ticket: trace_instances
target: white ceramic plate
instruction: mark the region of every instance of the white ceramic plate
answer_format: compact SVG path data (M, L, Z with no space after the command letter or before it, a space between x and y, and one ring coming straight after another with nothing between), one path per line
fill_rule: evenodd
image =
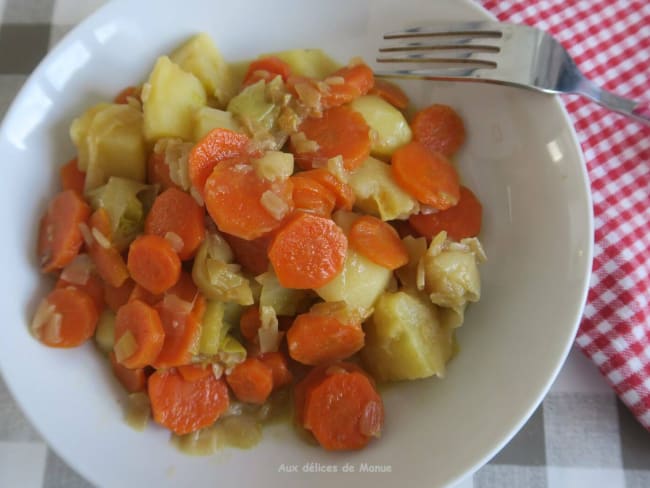
M0 160L3 166L0 214L4 229L1 262L3 325L0 329L0 365L7 384L33 424L64 459L90 481L103 486L297 486L330 487L332 483L365 486L440 486L456 481L481 466L519 429L542 399L568 352L585 300L592 253L592 213L584 165L573 130L559 102L550 97L493 86L411 82L403 85L419 107L435 101L454 105L467 123L468 141L459 157L461 174L485 205L482 237L490 260L482 269L484 293L480 304L471 308L459 336L461 354L452 362L446 379L413 382L389 388L384 395L387 415L384 437L359 453L329 453L298 441L289 426L267 429L263 443L251 451L228 451L199 459L179 454L168 442L168 433L152 425L144 434L133 431L121 421L123 394L91 345L64 351L45 348L28 335L27 325L37 302L48 286L38 272L34 253L37 221L58 182L57 167L74 154L67 132L71 119L92 103L112 97L120 88L144 79L155 59L198 30L209 32L229 60L249 58L263 52L294 47L321 47L343 62L357 54L372 62L382 33L431 20L482 20L488 15L467 0L333 0L317 2L287 0L232 2L158 0L154 2L111 2L76 28L48 55L18 95L0 130ZM362 462L391 470L383 474L358 473ZM306 462L313 468L335 466L339 474L302 472ZM278 472L280 465L298 465L298 474ZM347 462L358 472L340 473Z

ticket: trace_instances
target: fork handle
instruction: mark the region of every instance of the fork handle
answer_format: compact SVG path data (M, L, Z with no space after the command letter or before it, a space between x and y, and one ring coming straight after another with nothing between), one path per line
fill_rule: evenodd
M646 101L636 101L625 98L605 90L599 87L589 80L583 78L577 86L576 92L615 112L625 115L643 124L650 126L650 102Z

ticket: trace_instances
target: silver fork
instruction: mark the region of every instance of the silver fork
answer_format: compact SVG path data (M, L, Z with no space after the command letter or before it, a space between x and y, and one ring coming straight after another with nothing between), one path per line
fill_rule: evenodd
M473 82L484 82L521 87L552 94L571 93L583 95L607 108L650 126L650 103L631 100L602 89L589 80L582 74L569 54L551 35L530 26L491 22L467 22L463 23L442 23L385 33L384 39L394 41L392 45L380 48L379 63L392 63L396 68L374 71L378 76ZM412 68L405 65L416 63Z

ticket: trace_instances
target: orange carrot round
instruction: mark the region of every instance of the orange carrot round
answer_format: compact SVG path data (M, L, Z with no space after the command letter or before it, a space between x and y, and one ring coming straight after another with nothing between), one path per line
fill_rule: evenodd
M98 320L98 311L91 297L83 291L72 287L56 288L50 292L39 307L39 312L45 307L51 307L51 314L47 320L38 324L32 324L32 329L35 336L47 346L59 348L69 348L79 346L93 336Z
M109 352L109 358L112 370L114 375L123 387L130 393L145 391L147 380L145 373L144 368L139 368L131 369L124 366L117 362L114 352Z
M192 358L193 351L196 347L200 338L201 330L201 322L206 306L205 298L199 294L196 298L190 312L174 308L172 301L170 306L163 301L158 303L155 307L159 314L163 328L165 332L165 337L162 349L152 364L157 369L189 364Z
M284 287L300 289L317 288L326 284L336 277L343 269L347 248L347 238L341 229L330 219L308 214L300 214L279 230L275 236L269 249L269 257L279 281Z
M180 259L168 241L162 237L155 235L142 235L131 243L128 254L127 267L134 281L153 294L163 293L178 281L181 269Z
M273 388L273 374L271 368L258 359L254 358L248 358L234 367L231 373L226 376L226 380L237 399L245 403L262 404L266 401Z
M243 86L247 86L255 83L260 80L270 81L278 75L282 77L283 81L287 80L291 73L291 68L286 62L275 56L267 56L254 60L250 63L249 67L242 83Z
M90 208L78 193L73 190L65 190L54 197L50 202L46 213L41 220L39 229L38 246L38 253L42 272L50 272L62 268L72 261L79 251L83 243L83 238L78 226L87 220L90 213Z
M409 103L409 99L402 89L397 85L382 79L376 79L373 87L369 93L379 96L392 105L401 110L407 109Z
M335 206L336 199L334 194L327 188L314 179L302 176L301 174L292 175L293 190L292 194L295 210L314 214L329 218Z
M78 169L77 159L74 158L60 168L59 172L61 183L63 190L72 190L81 195L83 194L85 183L85 173Z
M293 379L293 375L289 369L288 365L288 361L285 355L280 352L267 352L258 357L259 360L271 369L273 380L273 389L275 390L292 383Z
M170 173L170 168L165 159L165 155L154 150L150 155L147 161L147 181L151 184L158 184L163 191L169 188L174 188L181 189L172 179Z
M221 231L248 240L255 239L274 230L280 226L286 216L293 210L292 191L292 185L289 179L272 182L258 177L253 167L244 160L235 158L220 163L214 170L208 179L205 186L205 201L209 213ZM271 203L264 199L270 197ZM269 210L269 204L274 213ZM267 201L266 207L263 202Z
M457 204L460 197L460 188L458 175L455 169L441 153L432 152L419 142L414 141L397 149L392 156L392 174L396 182L407 192L416 198L420 202L440 210L444 210Z
M170 188L157 196L145 220L145 233L164 237L171 232L182 239L182 248L177 251L181 260L186 260L192 258L205 237L205 230L204 211L188 193L175 188Z
M230 234L223 233L222 235L231 248L235 257L235 261L243 266L243 267L254 275L262 274L268 270L269 262L267 254L271 238L269 235L262 236L252 240L246 240Z
M240 331L242 336L250 343L259 343L258 331L261 326L261 321L259 311L259 307L255 306L251 306L243 312L240 318Z
M324 168L317 168L298 173L301 177L310 178L315 180L329 190L335 197L335 209L352 210L355 200L355 195L350 185L340 180L328 170Z
M303 169L309 169L326 166L329 159L340 155L343 159L343 163L346 170L351 171L360 166L369 157L371 144L368 125L360 114L347 106L341 106L326 110L320 118L311 117L306 119L299 125L298 132L303 132L307 140L315 142L319 148L314 151L301 152L301 148L290 144L290 149L294 153L296 163Z
M217 128L207 133L194 147L190 153L188 160L188 169L190 180L198 192L203 196L205 184L216 165L222 161L244 155L249 142L248 136L227 129Z
M314 436L321 446L328 450L351 450L364 448L372 437L379 437L383 426L384 415L383 402L366 375L357 372L342 371L327 376L316 386L311 389L307 396L304 410L304 425Z
M216 379L213 374L207 375L195 381L188 381L175 369L157 370L148 379L148 391L154 420L179 435L183 435L213 424L227 409L229 405L228 389L223 379Z
M418 112L414 117L411 123L411 127L414 140L419 141L431 151L439 152L450 158L464 143L465 137L465 128L462 120L453 108L446 105L434 104Z
M184 365L177 367L177 370L186 382L195 382L204 378L209 375L213 375L213 370L209 364L190 364L188 365Z
M140 285L136 283L134 287L133 287L129 296L127 302L134 300L139 300L153 307L162 300L163 300L164 296L163 294L155 294L150 292L146 289Z
M421 235L430 239L442 231L446 231L449 237L454 240L458 241L464 238L473 237L477 236L481 230L482 210L482 206L480 202L472 192L467 188L461 185L460 190L460 197L457 205L439 212L427 214L417 214L409 216L409 223Z
M341 68L330 75L325 81L327 88L322 92L321 101L323 108L337 107L350 102L362 95L368 93L375 83L373 71L366 65L362 63L352 66L346 66ZM338 83L327 83L328 78L339 78Z
M120 287L129 277L129 272L122 256L111 243L111 229L110 218L107 211L103 208L99 208L90 216L89 225L91 232L101 234L105 239L98 241L95 237L88 248L88 253L102 279L114 287Z
M375 263L392 270L396 269L406 264L409 258L408 252L405 246L400 239L395 229L389 224L373 216L365 215L356 219L351 226L349 233L349 241L350 247L354 249Z
M160 318L156 310L140 300L132 300L121 307L117 312L115 326L115 353L118 354L117 348L122 338L127 332L131 333L135 342L135 349L133 353L124 358L118 358L123 366L133 369L142 368L150 364L155 360L163 346L165 334Z
M104 300L106 304L111 310L115 312L123 305L127 303L132 292L136 285L134 281L129 278L119 287L114 287L104 282Z
M287 340L290 356L295 360L303 364L312 365L317 365L345 359L357 352L363 347L365 336L360 322L343 323L336 317L308 312L297 316L287 334Z

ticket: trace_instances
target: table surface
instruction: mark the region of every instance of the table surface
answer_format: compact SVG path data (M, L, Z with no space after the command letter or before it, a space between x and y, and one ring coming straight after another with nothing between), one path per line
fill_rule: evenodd
M621 487L638 488L650 486L650 433L642 428L617 398L591 362L574 348L546 398L525 426L503 450L473 476L460 484L458 488L545 487L556 488L599 487L616 488ZM0 119L29 74L51 46L72 27L102 4L105 0L0 0ZM41 488L65 487L70 488L91 486L51 450L25 418L0 377L0 487Z

